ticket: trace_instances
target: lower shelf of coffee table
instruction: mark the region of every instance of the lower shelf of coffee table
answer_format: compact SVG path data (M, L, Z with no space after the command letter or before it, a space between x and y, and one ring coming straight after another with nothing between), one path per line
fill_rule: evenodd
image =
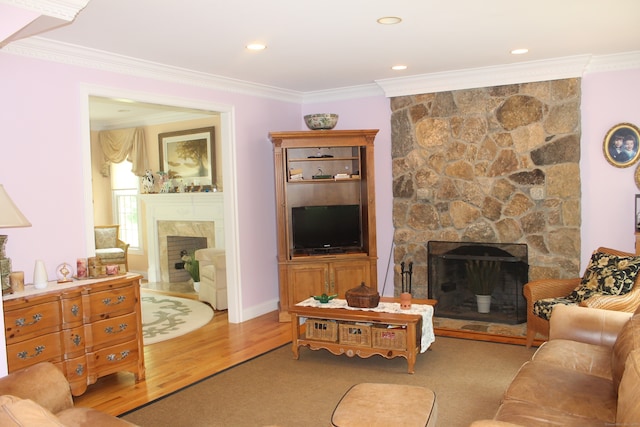
M294 359L299 359L299 347L305 346L313 350L325 349L335 355L357 356L363 358L379 355L388 359L403 357L407 360L409 373L414 373L414 367L417 355L420 351L422 316L414 314L372 312L366 311L294 306L289 309L292 319L292 348ZM301 325L300 318L307 318L306 322Z

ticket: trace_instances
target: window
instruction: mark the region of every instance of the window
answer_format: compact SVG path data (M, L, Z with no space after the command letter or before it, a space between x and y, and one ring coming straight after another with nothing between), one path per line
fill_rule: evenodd
M118 164L111 164L111 178L113 205L113 216L115 220L120 226L120 238L130 245L129 251L141 251L140 232L140 224L138 215L139 209L138 201L139 187L139 179L131 171L131 162L125 161Z

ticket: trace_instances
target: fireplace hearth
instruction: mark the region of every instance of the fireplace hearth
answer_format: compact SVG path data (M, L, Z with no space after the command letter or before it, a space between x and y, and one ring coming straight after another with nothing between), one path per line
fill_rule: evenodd
M457 319L474 320L508 324L518 324L526 321L526 303L521 290L528 280L528 256L526 244L515 244L429 241L427 245L428 259L428 297L439 300L433 316ZM498 271L490 285L492 289L489 313L478 312L476 296L470 288L469 269L475 265L496 267Z

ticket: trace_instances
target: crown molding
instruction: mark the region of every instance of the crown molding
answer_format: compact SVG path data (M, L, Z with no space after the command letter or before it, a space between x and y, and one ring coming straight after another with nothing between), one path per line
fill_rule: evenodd
M382 87L387 97L403 96L407 95L494 86L580 77L587 73L628 69L635 68L640 68L640 51L598 56L590 55L583 55L545 60L445 72L427 74L401 78L377 80L376 83Z
M632 52L627 52L607 55L593 56L588 64L586 72L590 73L619 71L623 70L640 68L640 51L634 51Z
M9 53L49 61L104 71L153 79L224 91L280 100L285 102L302 103L303 94L299 92L204 73L114 54L60 42L56 42L39 37L32 37L28 39L19 40L5 46L2 50Z
M426 74L399 78L377 80L371 84L308 92L294 91L160 64L50 40L39 37L33 37L9 43L1 50L8 53L76 66L129 75L254 96L301 104L309 104L377 96L391 97L512 84L580 77L587 73L591 73L640 68L640 51L598 56L583 55L547 60Z
M373 83L366 85L362 85L319 91L303 92L303 104L311 104L323 102L330 102L348 99L354 99L377 96L384 96L384 93L379 85Z
M428 93L503 85L577 77L582 75L590 59L590 55L582 55L551 60L525 62L513 64L419 75L403 78L385 79L376 81L383 89L387 97L393 97L424 93Z
M90 0L1 0L1 2L9 5L18 7L32 11L44 15L68 21L73 21L79 12L88 4Z

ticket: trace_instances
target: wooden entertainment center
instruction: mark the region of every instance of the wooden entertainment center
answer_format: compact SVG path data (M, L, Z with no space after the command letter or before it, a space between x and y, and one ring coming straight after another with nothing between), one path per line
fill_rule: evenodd
M280 298L279 321L290 321L289 307L313 295L336 294L343 299L346 291L363 283L377 291L377 262L374 163L374 140L378 130L319 130L312 131L272 132L269 137L273 144L275 173L277 233L277 254ZM296 207L358 205L361 231L361 243L360 247L316 252L301 250L295 247L292 225L292 209Z
M58 366L68 379L73 395L78 396L85 392L87 385L95 383L98 378L120 371L134 372L137 381L144 380L145 374L140 297L140 276L133 274L97 279L80 280L60 284L50 281L46 289L39 290L28 284L24 291L3 296L4 317L8 371L12 372L47 360Z

